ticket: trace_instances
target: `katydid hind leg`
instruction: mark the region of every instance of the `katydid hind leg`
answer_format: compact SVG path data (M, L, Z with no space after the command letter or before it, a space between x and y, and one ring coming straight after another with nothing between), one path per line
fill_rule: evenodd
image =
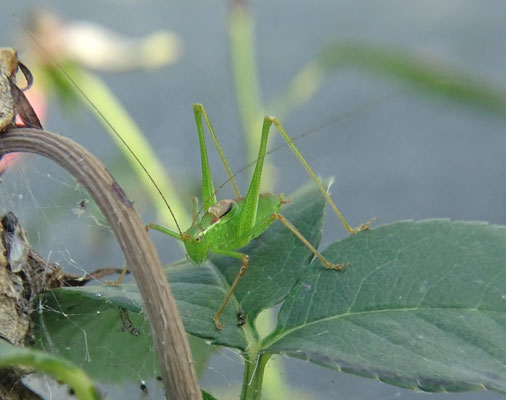
M325 198L340 220L348 231L349 233L353 234L357 233L361 231L370 229L370 225L373 221L373 219L357 227L353 228L349 224L331 198L329 194L316 175L305 159L300 152L279 121L274 117L270 117L271 122L276 126L283 137L296 156L303 165L315 182L322 194Z
M199 145L201 157L202 181L202 198L204 211L207 211L209 207L217 203L214 187L212 180L208 158L203 126L202 121L202 112L203 108L198 104L194 104L193 108L194 110L195 122L196 122L199 141Z
M273 122L271 118L265 117L263 122L261 139L258 156L256 163L255 168L246 197L245 197L239 218L238 236L242 236L251 230L255 226L256 222L257 209L259 200L259 193L264 161L267 149L267 145L270 129Z
M234 175L232 172L222 147L214 130L213 126L203 105L198 103L194 105L194 110L197 110L200 116L204 121L207 127L212 140L219 154L227 174L228 178L232 185L236 197L239 198L240 194Z
M343 270L346 264L346 263L335 264L331 263L316 250L309 242L299 231L295 226L279 213L273 213L272 216L273 219L276 219L283 223L287 229L288 229L309 249L322 263L327 269Z

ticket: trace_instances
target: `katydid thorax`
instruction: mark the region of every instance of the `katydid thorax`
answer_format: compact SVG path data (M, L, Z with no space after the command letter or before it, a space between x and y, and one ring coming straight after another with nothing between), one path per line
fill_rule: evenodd
M273 117L264 117L259 152L251 182L246 197L241 197L225 156L204 107L197 103L193 107L198 132L202 169L202 190L203 212L201 213L196 198L193 202L193 222L186 231L175 231L154 223L147 224L147 229L155 229L183 242L189 258L198 264L202 264L210 253L224 255L240 259L242 264L228 292L214 316L214 322L217 329L222 329L223 325L219 319L221 314L234 291L240 279L246 272L249 259L248 255L239 250L245 246L253 239L262 234L275 220L279 220L300 240L304 243L327 269L343 270L344 264L333 264L327 261L280 212L285 200L283 195L259 192L264 161L270 129L273 124L277 127L282 136L314 180L318 187L348 231L352 234L370 227L368 222L357 228L352 229L330 197L327 191L298 150L278 120ZM211 176L202 120L204 121L223 162L236 195L235 199L217 201Z

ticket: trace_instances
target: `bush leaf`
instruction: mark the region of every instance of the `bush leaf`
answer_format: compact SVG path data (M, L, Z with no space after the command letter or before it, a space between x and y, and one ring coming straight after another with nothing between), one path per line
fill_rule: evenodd
M350 264L343 273L325 270L316 260L301 278L285 301L281 309L277 328L264 342L263 352L285 353L343 371L376 379L399 386L427 391L459 391L486 388L506 393L506 229L481 223L450 222L444 219L420 222L398 222L334 243L323 253L333 262L346 260Z

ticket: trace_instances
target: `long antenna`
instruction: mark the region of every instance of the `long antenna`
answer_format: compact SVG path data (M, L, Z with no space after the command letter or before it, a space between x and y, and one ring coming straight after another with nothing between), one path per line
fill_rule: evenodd
M111 123L91 100L81 88L76 84L72 78L58 62L45 48L38 40L35 36L20 20L10 9L9 11L13 17L23 29L27 35L31 38L47 57L52 60L52 61L58 69L69 81L82 97L90 104L92 108L100 117L117 137L127 150L133 157L152 183L159 194L170 213L180 234L182 234L182 231L170 206L160 188L147 169L136 154ZM7 6L4 2L4 7L8 7Z

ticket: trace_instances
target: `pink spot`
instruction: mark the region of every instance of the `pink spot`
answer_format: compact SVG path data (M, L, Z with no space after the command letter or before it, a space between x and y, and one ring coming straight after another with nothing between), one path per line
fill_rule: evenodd
M27 99L32 106L42 124L44 124L44 120L46 115L47 105L46 97L40 88L34 84L28 91L24 93ZM11 168L19 162L24 158L23 153L10 153L0 158L0 175L9 168ZM20 126L24 126L19 116L16 116L16 125Z

